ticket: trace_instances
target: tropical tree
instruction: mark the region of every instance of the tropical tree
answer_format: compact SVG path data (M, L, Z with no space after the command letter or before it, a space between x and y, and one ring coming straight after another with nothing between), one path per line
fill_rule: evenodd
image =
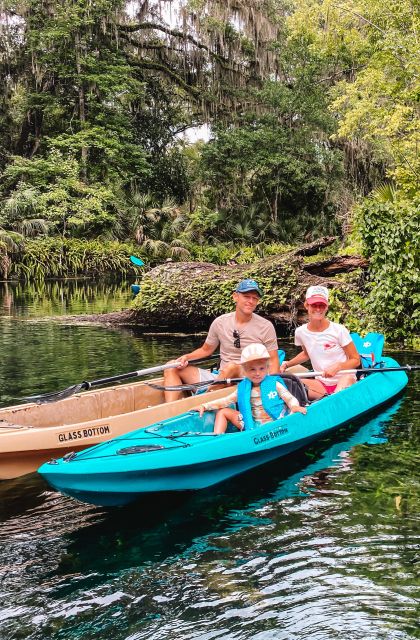
M380 0L348 0L344 3L334 4L329 1L296 0L296 10L287 23L294 37L306 38L312 48L324 61L324 65L328 70L325 80L325 87L330 86L331 111L338 122L337 136L357 144L362 143L373 155L376 161L384 164L387 176L395 181L405 192L413 194L418 191L420 172L420 156L419 152L420 126L418 106L418 97L420 89L419 68L419 46L420 10L419 5L411 0L396 0L391 3Z

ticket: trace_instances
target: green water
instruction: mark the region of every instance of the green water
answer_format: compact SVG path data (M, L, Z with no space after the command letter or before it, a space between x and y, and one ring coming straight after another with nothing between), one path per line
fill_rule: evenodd
M412 374L404 396L377 414L342 429L308 449L204 492L143 500L129 508L108 511L76 502L51 491L36 474L0 483L0 640L136 640L149 639L365 640L406 640L418 637L419 461L419 375ZM84 379L92 379L159 363L199 343L200 339L143 337L132 331L63 324L46 316L115 309L128 291L106 285L61 284L42 291L0 287L0 404L6 405L28 393L50 391ZM401 362L419 363L420 359L414 352L395 352L391 355ZM286 342L281 345L291 354L294 348Z

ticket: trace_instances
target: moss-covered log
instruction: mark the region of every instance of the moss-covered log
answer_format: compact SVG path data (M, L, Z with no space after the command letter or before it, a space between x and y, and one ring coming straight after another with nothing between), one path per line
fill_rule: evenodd
M209 263L164 263L145 274L141 282L141 291L134 304L134 318L138 326L154 330L171 330L198 331L207 329L211 321L217 316L233 309L232 293L237 283L244 278L255 278L265 293L259 307L259 313L273 321L279 334L286 335L303 321L304 313L303 301L306 288L313 284L322 284L340 291L347 291L355 286L335 279L335 273L367 267L366 261L357 257L340 256L308 265L304 256L313 255L314 243L279 256L262 259L252 264L219 266ZM335 238L327 238L316 243L318 251L333 242Z

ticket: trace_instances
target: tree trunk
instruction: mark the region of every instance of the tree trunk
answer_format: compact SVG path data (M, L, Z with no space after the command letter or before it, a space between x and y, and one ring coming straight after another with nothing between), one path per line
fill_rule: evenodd
M79 114L80 126L82 131L86 126L85 90L83 81L80 77L79 81L78 94ZM75 46L76 66L78 75L80 76L82 71L81 59L82 49L80 38L80 34L76 31L75 38ZM82 180L86 182L87 180L87 172L88 150L88 146L83 146L81 150L81 161L82 169L81 167Z

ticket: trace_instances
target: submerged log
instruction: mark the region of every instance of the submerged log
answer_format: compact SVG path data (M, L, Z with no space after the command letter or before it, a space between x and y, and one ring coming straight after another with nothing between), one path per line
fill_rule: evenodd
M132 318L136 325L145 331L177 331L194 332L206 330L216 316L234 309L232 294L238 282L245 278L254 278L263 290L264 294L257 312L272 321L280 335L289 335L296 326L304 321L305 311L303 304L306 288L316 283L342 291L348 291L355 286L335 279L336 274L367 267L366 261L358 256L338 256L317 262L305 262L305 256L311 256L334 242L337 238L325 238L280 255L264 258L250 264L220 266L211 263L187 262L171 262L160 265L145 274L141 282L141 292L136 299Z

